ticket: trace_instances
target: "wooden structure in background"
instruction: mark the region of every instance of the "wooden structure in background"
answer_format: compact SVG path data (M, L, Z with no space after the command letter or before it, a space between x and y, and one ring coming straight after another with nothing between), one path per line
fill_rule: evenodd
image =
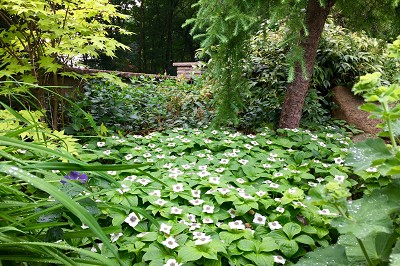
M198 76L202 74L202 70L200 70L200 63L198 62L176 62L172 64L174 65L172 66L177 67L177 76L183 76L187 79L191 79L193 75L194 76Z

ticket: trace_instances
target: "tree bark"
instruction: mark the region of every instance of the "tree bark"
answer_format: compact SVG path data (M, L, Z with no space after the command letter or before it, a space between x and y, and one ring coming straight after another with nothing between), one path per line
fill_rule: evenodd
M305 99L309 88L310 80L312 74L317 51L318 46L321 35L324 28L324 24L331 9L334 4L335 0L327 0L325 6L321 6L318 0L308 0L305 21L308 32L308 36L302 31L302 39L300 45L304 52L304 60L306 71L306 77L304 76L299 62L295 64L295 74L293 82L288 87L279 122L279 128L295 128L299 127Z

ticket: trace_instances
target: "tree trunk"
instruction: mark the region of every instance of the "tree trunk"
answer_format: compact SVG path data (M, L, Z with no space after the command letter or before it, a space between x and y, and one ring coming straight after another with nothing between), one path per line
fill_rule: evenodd
M306 77L304 76L299 62L295 64L295 74L293 82L288 87L279 122L279 128L295 128L299 127L300 122L305 99L307 94L313 69L317 50L320 38L328 15L331 9L334 4L335 0L327 0L325 6L321 7L318 0L309 0L307 5L305 22L308 30L308 35L304 36L304 32L302 33L303 37L300 45L304 52L304 60L306 71Z

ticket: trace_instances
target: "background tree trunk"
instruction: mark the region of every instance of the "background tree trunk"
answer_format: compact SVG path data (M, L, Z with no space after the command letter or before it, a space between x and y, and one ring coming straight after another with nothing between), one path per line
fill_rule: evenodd
M325 6L321 7L318 0L309 0L307 6L305 22L308 30L308 34L306 37L304 31L302 34L303 39L300 44L304 52L304 61L306 69L306 78L304 75L301 68L300 63L296 63L295 68L295 74L293 82L288 87L280 118L279 125L280 128L295 128L299 127L304 103L308 90L312 74L318 46L321 35L324 28L324 24L331 9L334 4L335 0L327 0Z

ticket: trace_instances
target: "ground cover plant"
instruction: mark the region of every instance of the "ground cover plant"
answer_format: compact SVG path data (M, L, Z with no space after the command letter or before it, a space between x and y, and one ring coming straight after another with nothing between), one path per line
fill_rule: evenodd
M137 135L117 136L101 139L89 139L76 154L72 164L58 163L61 154L42 155L30 146L16 145L12 156L2 163L2 184L24 192L23 198L32 201L26 213L18 214L19 207L16 203L19 199L4 191L2 196L7 205L2 214L2 228L14 228L2 232L3 238L14 237L14 242L8 239L8 243L1 245L0 259L18 261L18 255L34 253L34 250L24 249L17 242L29 240L52 247L52 256L45 256L40 250L41 258L32 256L31 260L57 262L59 250L69 250L63 263L69 265L76 263L96 264L93 258L100 255L102 259L98 264L106 264L144 265L260 265L289 264L319 246L326 246L336 241L335 230L331 230L330 221L338 212L327 204L310 200L308 191L312 188L321 186L343 198L348 196L347 188L357 184L349 168L343 165L343 160L348 151L350 140L329 127L322 133L299 130L280 130L276 132L267 128L255 135L208 129L196 130L179 128L161 133L154 133L144 136ZM88 229L84 221L73 212L59 204L60 198L49 197L49 191L40 192L34 184L17 182L21 167L41 177L58 191L65 193L93 216L103 232L108 234L108 242L94 233L93 229L100 229L93 222ZM13 244L19 247L12 255L7 247ZM377 173L364 171L364 175L375 179ZM25 162L34 156L41 158L33 164Z

